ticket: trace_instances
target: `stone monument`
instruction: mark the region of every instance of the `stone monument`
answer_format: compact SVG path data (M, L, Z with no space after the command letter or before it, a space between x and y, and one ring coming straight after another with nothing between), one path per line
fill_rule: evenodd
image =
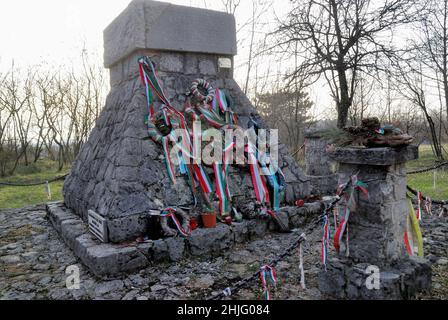
M225 13L214 11L174 5L157 1L135 0L104 31L104 64L110 71L111 91L107 98L106 104L87 142L82 148L64 185L63 189L65 204L86 221L88 210L92 210L107 220L109 240L116 243L135 238L145 232L148 211L155 208L192 203L192 196L186 180L180 179L173 185L169 180L164 163L162 147L150 140L144 140L148 135L145 120L147 109L145 90L139 77L138 57L149 56L155 63L165 91L172 104L181 111L186 98L185 93L195 78L205 78L214 86L227 90L234 102L234 110L240 119L239 123L244 129L252 115L263 128L263 121L233 78L233 56L237 53L234 16ZM295 198L309 193L309 184L285 146L281 145L279 149L280 165L286 177L286 201L292 202ZM233 193L246 195L247 199L255 197L249 174L231 174L231 188Z
M428 261L423 258L409 256L405 246L404 236L409 209L406 197L406 187L407 183L405 162L418 158L418 149L416 145L400 148L337 148L330 155L338 164L339 184L347 182L351 176L357 174L358 179L367 183L369 192L368 196L356 194L356 208L350 213L349 222L349 250L343 246L339 256L333 251L327 265L327 271L321 271L319 283L320 290L324 293L337 298L360 299L399 299L412 297L416 292L429 289L431 284L431 269ZM367 284L368 278L375 271L379 271L378 288Z
M146 0L134 0L104 31L104 65L109 69L111 89L104 107L88 140L82 147L64 184L64 203L51 203L47 205L50 220L63 239L90 270L98 276L114 276L141 268L157 260L177 261L188 255L214 255L236 244L261 236L275 227L267 214L263 220L260 216L246 217L244 210L253 213L255 196L250 171L242 166L229 166L228 177L231 192L235 196L232 205L248 219L231 225L219 223L215 229L198 228L187 237L164 237L152 234L156 218L149 215L170 206L181 206L192 208L188 214L201 209L193 207L193 197L185 175L178 175L174 184L171 180L166 168L162 146L150 140L146 120L148 113L146 90L139 77L139 57L148 56L155 65L165 94L175 109L183 111L187 91L194 79L201 78L226 91L233 101L232 108L239 120L238 124L244 129L255 123L261 128L266 128L263 121L233 78L233 57L236 53L236 34L234 16L225 13ZM282 205L293 203L295 199L309 195L310 183L282 143L278 145L279 165L285 176L285 197ZM280 220L294 229L301 220L297 211L321 212L320 203L303 208L292 207L277 213ZM135 242L143 236L150 236L146 242ZM160 101L155 99L155 107L160 108Z

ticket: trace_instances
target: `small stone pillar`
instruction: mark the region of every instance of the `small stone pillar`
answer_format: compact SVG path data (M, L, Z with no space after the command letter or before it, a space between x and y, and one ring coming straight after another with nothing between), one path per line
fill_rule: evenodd
M319 286L322 293L338 298L347 299L406 299L412 297L416 292L429 289L431 284L431 269L429 264L424 258L410 257L406 250L404 242L404 236L409 209L406 197L406 187L407 183L405 162L418 158L418 149L416 145L400 148L337 148L330 156L339 163L338 170L339 184L347 182L353 174L357 174L358 180L368 183L369 197L357 192L355 194L356 204L355 209L351 211L349 221L349 254L345 245L345 236L339 256L334 250L330 250L327 266L327 271L322 271L319 278ZM374 271L379 271L379 287L372 286L375 275ZM332 236L336 233L332 230Z
M336 191L337 179L335 172L337 164L329 155L327 152L328 141L321 137L318 130L307 130L305 133L305 160L306 170L305 172L311 181L312 191L313 194L327 195L332 194Z

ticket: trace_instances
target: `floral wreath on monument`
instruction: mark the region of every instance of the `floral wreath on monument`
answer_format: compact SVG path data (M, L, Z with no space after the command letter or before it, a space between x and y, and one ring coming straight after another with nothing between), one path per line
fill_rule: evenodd
M230 154L235 149L235 141L231 142L223 147L223 158L221 163L214 162L212 166L214 179L214 184L202 163L197 164L189 160L193 159L194 135L194 127L188 125L186 114L193 121L204 121L211 126L219 130L239 128L237 115L233 111L233 101L226 91L218 88L214 88L210 82L203 79L195 79L186 94L187 100L184 111L180 111L173 106L165 94L154 63L150 58L145 56L138 59L141 79L146 91L148 114L146 121L148 130L148 137L158 144L162 145L168 175L172 183L176 183L176 173L170 153L170 145L176 143L179 138L176 133L180 129L182 141L178 158L180 174L186 176L195 201L197 192L201 195L206 207L205 211L212 212L216 210L212 199L216 196L218 203L219 218L230 224L232 220L231 216L233 212L235 221L242 220L241 216L232 205L232 196L229 183L228 170L229 164L227 160ZM277 217L281 202L284 197L285 185L284 176L279 167L277 172L273 172L266 164L266 159L270 156L259 151L255 145L248 143L245 147L245 154L247 159L252 158L249 164L256 200L265 208L260 212L264 215L272 217L282 229L287 229ZM166 235L171 236L178 234L185 236L189 235L190 229L187 225L188 218L186 214L177 208L170 207L162 210L161 219L162 229ZM153 92L161 102L160 109L155 113ZM166 217L172 217L175 229L168 226ZM182 223L174 221L177 215L181 215Z

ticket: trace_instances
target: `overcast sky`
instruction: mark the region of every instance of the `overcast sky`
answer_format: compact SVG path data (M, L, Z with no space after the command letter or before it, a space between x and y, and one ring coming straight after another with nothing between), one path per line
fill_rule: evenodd
M0 57L2 65L10 62L12 58L19 64L30 64L44 60L57 61L64 57L69 57L76 53L85 45L91 51L98 51L101 55L103 42L102 33L105 28L120 12L124 10L131 0L0 0ZM217 7L211 7L210 3L215 1L191 0L165 0L165 2L190 6L203 7L207 5L207 9L224 10L220 0L215 0ZM242 21L250 12L250 0L242 0L237 19ZM276 11L282 11L285 6L279 6ZM286 0L279 0L279 4L289 2Z
M43 62L49 63L51 68L70 63L76 67L81 51L85 47L89 52L97 55L100 63L102 63L103 45L103 31L107 26L118 14L124 10L131 0L0 0L0 71L9 68L13 59L16 66L23 68ZM265 12L260 20L264 23L269 22L272 26L276 17L282 17L287 13L290 6L289 0L276 0L275 5ZM245 64L248 54L248 41L241 41L238 48L238 55L235 60L237 67L235 78L240 84L244 83L244 79L246 68ZM223 11L224 9L221 0L165 0L165 2L182 5L191 6ZM236 15L237 26L243 24L250 18L252 11L251 0L242 0ZM271 70L281 69L283 61L273 59L265 63L270 65ZM264 25L262 30L257 30L257 37L264 37L264 33L268 31L269 25ZM312 93L312 99L318 103L317 98L322 99L322 94L317 95ZM245 36L244 29L239 35L241 39ZM329 99L324 98L325 105Z

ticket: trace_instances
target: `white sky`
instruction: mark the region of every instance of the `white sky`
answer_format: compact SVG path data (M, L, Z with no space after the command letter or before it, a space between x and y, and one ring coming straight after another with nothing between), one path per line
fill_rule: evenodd
M124 10L131 0L0 0L0 70L10 68L13 59L16 66L23 68L44 62L56 67L70 63L76 65L83 47L89 52L97 55L100 63L102 63L103 47L103 31L106 27L120 12ZM238 55L235 60L237 68L235 78L242 85L246 69L245 64L248 54L248 41L243 41L238 48ZM263 15L261 19L262 23L273 22L276 16L282 16L287 13L290 6L289 0L275 0L275 7L271 7ZM164 1L176 4L206 8L214 10L224 10L221 0L166 0ZM252 0L242 0L236 15L237 27L249 19L252 13ZM322 89L311 92L311 97L317 105L325 106L333 105L327 94L322 94ZM275 61L275 57L270 61L265 62L270 64L272 70L278 70L282 61ZM257 32L257 37L262 37L271 24L263 26L262 32ZM240 32L240 37L245 37L245 32Z
M39 63L43 61L53 62L62 60L66 58L72 58L74 54L78 55L85 42L87 49L94 51L102 50L102 31L128 4L130 0L33 0L2 0L0 4L0 56L2 65L10 63L12 58L19 66Z
M102 33L106 27L132 0L0 0L0 54L1 64L10 63L13 58L20 65L37 63L43 60L58 61L64 57L71 57L78 54L84 44L92 52L97 51L102 55L103 43ZM224 10L220 0L209 1L199 0L165 0L165 2L189 6L204 7L215 10ZM251 0L242 0L237 20L246 19L245 15L250 15ZM279 0L279 4L288 2L288 0ZM210 6L212 2L216 2L216 7ZM279 6L280 11L286 6Z

